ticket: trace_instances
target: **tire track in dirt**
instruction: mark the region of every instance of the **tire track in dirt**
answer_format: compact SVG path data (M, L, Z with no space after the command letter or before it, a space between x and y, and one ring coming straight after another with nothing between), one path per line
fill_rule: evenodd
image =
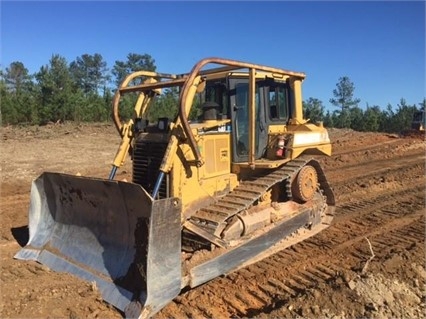
M218 278L200 287L184 292L163 310L157 317L177 318L284 317L308 317L293 306L299 302L310 302L303 298L310 295L315 297L311 305L321 304L321 310L312 318L329 317L323 311L323 307L336 289L336 282L353 269L361 269L370 256L369 247L364 237L368 237L376 255L370 268L392 261L392 257L402 257L394 252L407 252L403 257L409 262L422 262L424 253L419 259L407 254L424 245L424 188L417 189L417 185L425 185L424 161L401 164L401 160L414 156L424 156L424 142L378 134L362 133L350 131L331 130L334 156L321 159L328 178L338 197L337 215L332 226L320 234L253 265L222 278ZM8 158L4 161L10 168L10 172L3 174L2 191L2 234L7 234L1 248L4 262L1 274L4 301L0 306L0 312L5 317L93 317L110 318L122 315L116 310L106 306L87 283L66 275L53 273L32 263L27 265L10 260L19 245L10 232L11 227L27 225L30 180L34 177L15 170L14 160ZM97 132L96 143L103 149L92 149L93 141L87 138L78 140L78 149L73 150L74 160L52 157L35 171L60 168L60 172L77 171L86 176L108 176L110 162L117 146L108 146L117 135L105 134L106 128ZM37 141L37 149L54 155L54 143L64 143L55 131L52 141ZM11 141L2 146L18 145L26 152L30 146L22 142ZM119 179L129 176L131 169L129 160ZM348 314L337 318L352 317L372 317L361 314L356 316ZM374 170L390 167L391 170L378 173ZM341 298L355 298L344 291ZM363 220L356 220L356 216L365 212ZM408 267L408 263L401 263L403 269ZM43 152L36 156L43 159ZM348 304L340 303L340 309ZM391 314L384 317L399 317ZM425 287L422 280L420 286Z
M291 275L287 274L281 281L273 277L268 279L267 284L258 286L254 283L265 276L271 269L281 269L284 261L289 264L302 263L312 264L312 259L306 257L321 251L322 256L329 254L329 250L338 251L339 240L327 243L318 241L320 236L325 236L332 227L316 236L255 264L228 276L234 283L224 286L228 291L228 298L225 302L227 311L214 317L245 316L251 317L257 315L268 313L273 309L278 308L292 298L316 285L320 281L327 281L338 273L340 266L334 265L328 262L295 273ZM376 197L369 198L364 196L364 199L354 203L342 203L338 206L336 220L341 216L346 216L341 221L349 219L350 222L342 223L336 231L340 237L342 233L348 238L343 241L348 243L340 250L347 250L348 246L356 244L360 247L366 247L363 242L366 235L374 238L374 229L383 224L383 218L374 218L379 209L386 222L400 218L397 212L390 209L396 204L392 200L399 197L403 201L416 201L420 204L416 208L422 209L422 197L424 190L424 186L415 186L407 187L402 180L402 185L394 190L385 190ZM333 181L333 186L347 185L382 175L401 176L407 180L424 176L424 152L413 151L414 154L407 154L402 157L397 158L369 160L355 164L344 165L329 169L327 175L343 176L340 182ZM233 298L229 298L229 290L232 284L241 285L245 284L244 288L235 293L235 297L239 302L235 302ZM359 232L359 228L365 227L365 221L372 225L353 240L354 228ZM365 152L366 149L357 149L340 153L349 154L357 152ZM420 241L424 238L424 232L420 231L415 240ZM396 227L401 222L389 226L393 234ZM355 258L365 260L366 251ZM180 301L180 306L186 308L185 302ZM377 144L367 148L376 150ZM274 297L277 293L282 297L278 300ZM336 234L331 234L327 238L333 237L337 239ZM209 317L208 312L204 311L202 315ZM364 221L359 215L362 210L361 216L367 216ZM190 308L197 305L189 303ZM283 299L283 293L288 295ZM400 232L404 232L404 226ZM168 313L170 317L174 313ZM209 308L204 305L203 309ZM342 231L342 228L349 231ZM400 239L403 244L404 239ZM288 315L292 315L290 310ZM412 223L416 224L417 220ZM190 312L189 308L186 313Z
M356 152L364 152L374 150L374 151L378 150L382 148L388 148L392 146L394 144L401 144L405 142L404 140L393 138L393 139L386 141L381 141L377 143L366 145L368 146L363 146L355 148L353 148L350 150L343 149L336 151L333 152L333 157L340 156L338 155L352 154Z
M327 177L331 180L333 185L342 184L348 184L361 177L364 178L368 178L376 176L382 173L393 174L401 169L407 169L413 167L420 167L424 169L424 164L426 157L424 153L419 154L417 153L410 156L406 156L402 158L383 159L337 167L327 170ZM369 173L365 174L367 170Z
M227 298L220 298L227 310L219 313L209 312L209 307L205 304L201 306L193 303L180 302L176 307L185 313L188 317L195 318L211 317L215 318L246 317L250 318L269 313L275 309L280 308L289 303L292 298L296 298L310 290L314 289L322 283L326 283L348 270L323 254L309 259L309 261L287 262L292 265L284 271L271 273L271 268L280 269L286 264L282 262L284 256L280 256L274 260L269 258L235 274L228 276L229 283L227 287ZM398 246L403 249L408 248L414 244L422 244L424 236L423 225L420 218L414 218L413 220L400 228L395 228L395 224L389 224L387 229L393 229L383 238L383 232L379 232L373 237L371 233L358 235L351 244L358 251L362 251L357 255L351 254L352 260L350 264L354 267L358 264L364 265L369 256L369 252L364 251L364 247L369 247L363 242L366 235L370 237L373 247L378 248L377 242L380 238L388 243L383 246L389 249L379 249L379 253L376 253L376 259L385 256L390 249L389 242L394 246ZM329 249L328 255L347 250L347 245L341 245ZM172 318L178 317L175 311L170 311L164 310L165 317ZM249 283L259 279L259 275L267 279L256 286ZM218 302L214 294L209 300L214 304ZM240 285L239 289L235 292L230 289L231 286ZM407 241L405 234L413 234L415 230L416 236L412 236ZM289 316L296 316L291 310L287 309ZM306 250L297 252L298 256L303 253L310 253ZM244 284L240 281L244 279Z
M387 248L397 246L406 247L424 241L423 203L421 199L424 192L424 185L420 184L400 189L391 190L350 203L341 203L337 208L334 224L329 228L315 236L290 248L224 278L220 278L198 288L198 298L194 300L186 293L179 297L179 302L175 305L191 317L213 317L208 309L226 307L219 313L215 313L214 318L243 317L252 317L268 313L283 306L291 300L322 283L326 283L338 274L346 271L348 266L354 266L365 263L370 253L365 251L365 237L371 238L373 247L381 237L389 240ZM408 172L410 177L421 172L423 168L419 165L418 154L409 159L405 159L401 165L395 160L393 170L403 174ZM348 260L342 265L333 262L333 256L343 253L350 256L350 263ZM378 163L367 163L366 167L358 171L358 177L374 175L367 172ZM174 317L173 312L166 307L158 317ZM288 316L297 316L289 309ZM199 298L204 295L209 295L208 299ZM379 249L385 255L386 249ZM414 168L406 167L410 163ZM191 309L198 309L194 314ZM352 183L357 178L351 178ZM412 236L405 236L408 232ZM197 306L202 303L202 307Z

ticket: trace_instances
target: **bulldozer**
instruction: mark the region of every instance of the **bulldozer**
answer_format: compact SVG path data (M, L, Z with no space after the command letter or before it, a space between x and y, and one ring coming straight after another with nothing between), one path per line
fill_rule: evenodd
M179 295L182 289L190 289L254 263L314 235L330 226L334 215L335 197L317 157L330 156L332 149L328 133L322 123L312 123L302 115L302 89L305 73L228 59L212 57L199 60L188 73L179 74L139 71L127 75L113 97L113 121L121 139L109 176L105 179L50 172L45 172L32 182L29 209L29 242L14 256L18 259L38 261L56 271L71 273L96 284L104 300L123 312L127 318L148 318L153 316ZM172 90L178 92L176 115L149 120L149 111L158 106L157 97ZM125 122L121 116L124 97L129 94L135 97L133 116ZM117 171L130 156L133 176L131 182L116 179Z
M421 132L425 132L426 120L426 115L425 117L426 111L424 110L419 110L421 111L416 111L413 115L413 117L411 125L411 129L417 131Z

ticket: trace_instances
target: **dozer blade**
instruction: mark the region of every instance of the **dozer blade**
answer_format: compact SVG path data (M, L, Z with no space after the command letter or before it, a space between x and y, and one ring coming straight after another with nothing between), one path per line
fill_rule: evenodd
M181 205L178 198L155 200L139 185L130 183L73 176L55 173L44 173L32 183L29 213L29 229L30 235L28 244L15 255L16 259L35 260L46 265L56 271L72 273L88 281L95 282L104 299L119 309L137 316L142 312L135 313L135 305L148 316L153 315L179 294L181 287L181 264L180 260L181 242L181 225L180 221Z

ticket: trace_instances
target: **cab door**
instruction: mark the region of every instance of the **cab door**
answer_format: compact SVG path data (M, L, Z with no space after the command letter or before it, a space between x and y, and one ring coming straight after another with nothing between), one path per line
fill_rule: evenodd
M231 117L232 121L232 126L233 162L239 163L248 161L249 145L249 83L247 78L229 78L229 92ZM263 99L261 99L260 87L256 84L255 109L255 159L258 159L262 157L266 147L267 135L265 121L265 114L263 104Z

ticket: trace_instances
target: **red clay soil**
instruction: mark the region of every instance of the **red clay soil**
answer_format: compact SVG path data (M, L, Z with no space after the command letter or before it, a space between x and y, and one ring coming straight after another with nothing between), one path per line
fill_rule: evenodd
M332 129L328 131L333 142L333 157L319 158L336 196L336 215L331 226L314 237L239 271L213 280L204 285L182 293L159 313L155 318L264 318L268 317L291 318L352 318L359 317L382 318L424 318L426 296L425 245L425 156L426 144L423 135L395 135ZM1 262L0 285L1 289L0 318L122 318L124 314L103 301L95 285L81 280L69 274L53 272L41 264L13 259L14 254L28 241L28 206L31 181L45 171L51 171L97 177L107 177L120 140L111 124L81 125L63 124L40 127L1 127L1 168L0 239ZM119 179L130 179L131 165L127 162L118 174Z

